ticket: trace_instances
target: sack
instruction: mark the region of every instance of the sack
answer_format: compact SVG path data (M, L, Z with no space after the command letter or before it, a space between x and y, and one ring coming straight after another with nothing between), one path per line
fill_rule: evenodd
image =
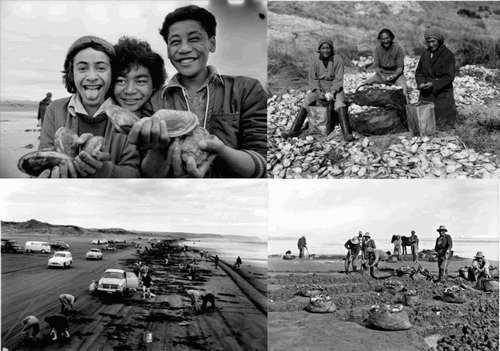
M405 111L406 100L404 94L403 89L395 86L375 83L376 84L368 84L362 85L357 88L353 97L353 102L361 106L372 106Z
M417 294L417 292L413 290L410 290L404 294L404 302L406 306L410 306L411 307L417 305L421 303L420 298Z
M464 303L468 300L463 289L458 286L453 286L445 289L443 294L442 299L444 302L455 303Z
M374 108L355 114L349 114L349 123L352 129L357 132L364 135L381 135L405 132L408 130L405 124L405 120L406 118L404 110L399 110L380 108Z
M306 108L308 112L309 130L309 134L318 134L322 136L328 136L332 132L334 127L332 124L330 115L331 113L331 107L309 106Z
M470 277L471 272L470 271L470 267L466 266L465 266L459 269L459 276L464 279L468 281L472 281L474 280L473 277Z
M424 136L431 135L436 133L436 119L435 114L434 103L430 102L420 101L415 104L411 104L406 106L406 113L408 122L408 126L411 132L415 136Z
M385 305L381 306L377 305L373 305L368 314L367 326L378 328L380 329L393 331L398 330L406 330L411 328L412 326L409 320L409 316L403 309L403 305Z
M330 296L324 295L318 295L311 297L311 298L306 308L307 311L315 313L332 313L336 311L336 306Z
M384 287L387 289L391 290L391 289L396 292L399 292L403 290L404 289L404 285L401 282L393 280L389 280L389 281L384 282Z
M499 282L495 280L483 280L483 289L488 292L491 291L498 291L499 289Z

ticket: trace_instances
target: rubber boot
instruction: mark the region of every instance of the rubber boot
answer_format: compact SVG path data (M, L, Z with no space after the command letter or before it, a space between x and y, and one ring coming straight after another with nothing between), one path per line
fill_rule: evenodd
M306 117L307 117L307 112L306 108L302 107L301 108L297 116L294 121L290 131L287 133L282 133L282 136L286 139L290 137L295 137L300 135L301 133L301 129Z
M352 136L352 132L350 127L348 118L347 109L346 107L342 107L336 110L338 115L342 133L345 141L350 142L354 140L354 137Z
M444 281L447 281L448 277L448 271L446 268L444 271L443 277Z
M332 132L335 128L336 125L340 123L339 121L339 117L337 111L335 110L333 105L331 105L330 108L330 124L328 134Z

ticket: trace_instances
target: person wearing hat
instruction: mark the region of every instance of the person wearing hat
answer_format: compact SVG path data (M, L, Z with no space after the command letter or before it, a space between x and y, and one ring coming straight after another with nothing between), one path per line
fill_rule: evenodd
M194 4L178 8L167 14L160 30L160 34L166 43L168 58L178 73L171 78L164 88L154 93L144 109L144 116L151 116L160 109L191 111L198 117L199 125L208 130L212 137L198 142L199 148L209 154L208 160L198 166L192 156L184 156L185 160L181 159L181 150L177 141L171 143L166 129L159 128L160 138L163 142L161 151L147 152L145 163L161 165L148 169L147 177L168 177L265 178L267 157L267 95L259 80L244 76L232 76L219 74L214 66L207 64L210 54L216 52L216 19L212 13ZM157 124L139 124L133 127L131 137L151 133L161 125Z
M412 258L413 262L418 262L418 251L419 241L418 236L417 236L415 231L413 229L411 232L411 237L410 235L409 242L411 243L410 247L411 247Z
M346 263L345 265L346 269L345 273L349 275L349 266L352 265L353 271L357 271L358 270L357 263L357 259L360 253L361 249L361 245L359 241L358 237L353 237L353 238L347 241L344 246L348 251L346 259Z
M380 43L374 50L374 60L372 66L376 73L362 84L381 83L387 83L402 87L403 88L404 96L407 97L407 86L406 79L403 73L404 69L404 51L398 44L394 43L395 36L390 29L384 28L378 34L377 38Z
M363 254L362 267L366 269L368 265L366 265L369 261L371 256L369 252L368 253L368 248L372 248L375 249L376 247L375 241L371 238L370 232L366 232L363 237L362 246Z
M448 230L442 225L437 229L439 236L436 240L435 248L434 249L437 253L438 263L439 277L436 283L447 279L448 271L448 266L453 253L452 249L453 245L452 239L450 235L446 234Z
M362 262L364 258L364 247L363 236L363 232L361 231L359 231L358 236L358 238L357 236L360 245L360 249L359 258L360 258Z
M38 125L36 126L40 126L44 123L43 122L45 115L46 110L48 106L52 101L51 99L52 95L51 91L46 94L46 97L39 103L38 116L37 114Z
M436 123L439 125L454 125L457 121L457 114L453 90L453 83L455 76L455 56L444 44L445 38L443 32L438 28L427 28L424 33L427 49L421 56L415 72L415 76L417 87L420 92L419 101L433 102L435 111Z
M319 101L322 105L326 105L330 100L334 100L335 104L331 112L331 122L332 128L337 122L334 113L337 114L343 136L346 141L354 141L349 123L343 86L344 66L342 58L334 52L333 40L329 37L324 36L319 39L317 49L318 55L311 58L309 69L309 82L311 91L305 99L301 108L293 123L290 132L282 134L286 138L300 136L302 126L307 116L307 107L316 105Z
M132 178L140 176L139 166L140 162L138 148L127 141L127 135L117 132L103 109L114 102L111 99L113 79L113 67L116 56L113 46L105 40L98 37L88 35L77 39L70 47L65 58L63 74L63 81L67 90L72 96L56 100L48 106L41 132L39 150L54 149L54 134L61 127L66 127L80 136L76 143L82 145L92 136L100 136L104 138L104 142L101 148L90 153L85 151L79 152L72 162L63 161L53 169L45 171L39 176L45 178L73 177L114 178Z
M482 278L486 279L490 278L489 265L490 267L489 261L484 257L483 252L479 251L474 257L471 269L474 280L478 286L482 286L481 285Z
M299 254L299 258L303 258L304 256L304 249L307 248L307 244L306 239L304 234L300 239L299 237L298 244Z

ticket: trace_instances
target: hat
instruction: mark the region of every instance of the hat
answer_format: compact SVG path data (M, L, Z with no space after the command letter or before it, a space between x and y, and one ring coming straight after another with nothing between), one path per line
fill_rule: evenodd
M415 234L415 231L413 230L412 229L411 234Z
M324 36L320 38L318 42L318 53L320 50L321 46L325 43L329 44L332 48L334 47L332 39L326 36Z
M476 255L476 256L473 257L475 258L482 258L486 257L484 256L482 251L478 251Z
M440 29L436 28L434 28L428 27L430 28L426 28L424 32L424 37L425 39L430 38L435 38L439 40L444 42L445 38L443 33Z
M437 229L438 232L443 231L447 232L447 228L446 230L445 226L442 225L438 228L440 229Z
M88 35L89 36L84 36L76 40L69 48L66 57L66 61L70 57L75 56L75 50L81 50L82 45L94 43L101 45L103 48L105 53L109 56L116 56L116 54L113 45L107 41L96 36Z
M359 241L357 237L353 237L350 241L354 244L358 244L359 242Z
M368 232L366 232L364 236L367 237L371 237L370 233Z

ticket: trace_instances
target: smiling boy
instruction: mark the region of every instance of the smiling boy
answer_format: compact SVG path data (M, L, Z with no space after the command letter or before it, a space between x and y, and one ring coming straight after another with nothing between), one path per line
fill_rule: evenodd
M216 19L209 11L194 5L177 9L166 16L160 32L167 45L168 58L178 72L161 91L154 94L144 109L144 114L151 115L159 109L187 110L196 114L202 127L206 128L215 138L199 142L199 147L210 154L209 160L198 167L191 156L183 168L178 142L169 143L168 132L161 128L159 120L152 118L150 126L142 125L139 121L132 129L128 139L133 143L138 143L142 135L152 135L151 131L156 130L157 144L151 146L145 161L153 163L166 162L169 170L168 176L179 177L265 177L265 172L267 145L267 95L260 83L255 79L249 77L220 75L214 67L206 65L210 54L216 51ZM150 178L160 175L149 173Z

